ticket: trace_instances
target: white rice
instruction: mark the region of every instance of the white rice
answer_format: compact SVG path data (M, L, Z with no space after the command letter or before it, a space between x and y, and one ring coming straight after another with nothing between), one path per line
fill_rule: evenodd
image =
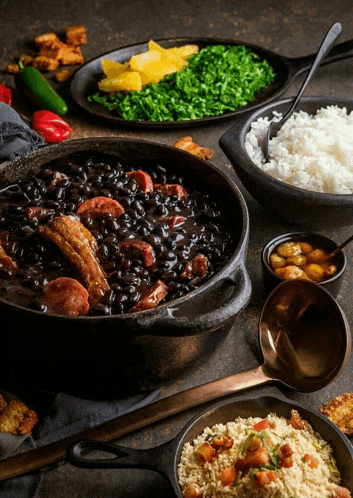
M203 498L332 498L334 489L336 489L340 480L340 474L331 473L329 466L332 470L332 448L308 425L308 429L299 430L292 427L284 417L279 417L274 414L269 414L267 418L272 428L266 430L274 444L282 445L288 442L293 452L293 466L288 468L279 468L275 470L276 482L272 482L263 488L256 486L250 476L246 475L235 485L223 486L219 478L220 472L234 463L241 455L241 445L253 430L253 425L261 420L260 418L238 418L234 421L205 428L201 435L192 442L184 445L178 469L179 483L183 490L190 484L197 484L203 489ZM206 439L209 434L225 435L233 438L234 444L231 449L219 451L217 457L211 462L202 463L197 454L197 449ZM312 468L302 460L306 452L319 460L318 468Z
M246 136L245 147L250 157L258 167L274 177L284 182L297 187L318 192L340 194L351 194L353 190L353 112L347 115L347 109L336 106L330 106L318 110L315 116L302 111L295 112L269 144L270 162L266 162L264 155L261 149L270 122L269 118L260 118L251 125L251 129ZM279 121L283 115L279 113L274 113L273 121Z

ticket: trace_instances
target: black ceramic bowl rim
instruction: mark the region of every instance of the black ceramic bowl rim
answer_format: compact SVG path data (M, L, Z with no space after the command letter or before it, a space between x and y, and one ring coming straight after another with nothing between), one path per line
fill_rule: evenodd
M230 145L228 144L224 147L227 151L228 156L244 170L249 175L255 178L272 189L275 195L276 191L280 191L287 195L298 202L302 201L303 197L318 204L329 206L340 206L344 202L353 206L353 194L337 194L318 192L291 185L274 177L257 166L249 156L245 146L246 136L251 128L251 124L256 121L259 117L272 117L272 112L284 105L287 111L294 99L293 97L272 102L252 112L247 113L239 117L237 121L233 127L221 137L220 142L221 147L223 148L223 143L232 140L232 150L229 152ZM313 104L317 110L322 107L337 105L339 107L346 107L348 111L353 109L353 102L346 100L315 96L317 97L302 97L297 107L297 112L303 107Z
M234 181L213 164L174 147L144 139L117 136L115 137L101 137L78 139L56 144L46 145L34 152L31 156L33 160L39 156L45 154L48 158L39 164L41 165L74 152L95 151L104 145L115 146L120 143L155 148L162 149L167 156L172 150L173 154L184 155L186 161L200 162L205 170L210 169L221 178L233 192L237 199L242 218L242 229L239 234L239 240L234 252L224 266L214 275L197 288L178 298L160 305L155 308L143 311L104 316L70 316L54 314L47 314L12 303L4 299L0 299L6 306L23 311L27 314L51 317L61 320L64 326L65 321L86 322L98 319L101 323L115 319L124 319L129 318L139 326L139 317L144 316L146 319L157 312L168 311L172 303L174 305L193 298L213 286L220 277L220 274L228 275L236 265L240 266L243 262L244 278L251 288L250 281L245 267L246 253L248 244L250 220L246 202L240 190ZM0 163L0 180L5 176L4 172L8 167L15 168L19 165L28 163L28 158L20 158L11 163ZM251 296L246 296L246 305ZM110 152L103 151L107 154Z
M277 279L279 283L287 280L285 279L274 272L269 263L269 257L273 249L281 243L305 237L311 238L315 238L333 246L338 247L338 244L331 239L323 235L311 232L291 232L277 236L266 243L261 253L261 261L263 266L266 270L272 276ZM340 257L342 260L342 268L330 278L318 283L320 285L324 287L337 280L343 275L347 265L347 258L343 249L340 253Z
M232 398L222 401L210 406L194 417L187 425L177 437L178 443L174 456L174 463L173 467L174 471L170 478L177 496L183 498L181 488L178 481L178 466L183 448L186 442L191 442L202 433L203 429L209 425L206 421L208 416L229 406L234 405L234 418L239 416L244 417L244 408L247 404L257 406L259 410L258 414L250 414L245 416L266 416L263 411L271 412L276 414L276 408L271 409L271 405L282 407L284 411L296 410L301 414L304 412L303 418L308 417L308 421L313 427L314 431L318 432L326 440L331 444L334 458L339 458L341 445L345 447L351 458L351 462L344 462L349 472L348 477L341 467L343 465L339 466L343 482L349 483L353 486L353 447L349 440L341 430L327 418L317 411L300 403L278 396L270 394L263 394L256 396L245 396L237 398ZM322 435L317 425L324 427L326 434ZM237 405L240 405L240 414L237 410ZM226 423L222 421L218 423ZM332 443L336 440L336 444Z

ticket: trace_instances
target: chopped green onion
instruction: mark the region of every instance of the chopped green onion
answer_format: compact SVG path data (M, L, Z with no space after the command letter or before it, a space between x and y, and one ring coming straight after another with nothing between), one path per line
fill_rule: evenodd
M89 101L97 102L126 120L161 122L200 119L211 116L216 116L233 111L251 102L258 91L273 81L275 75L273 69L266 60L261 60L259 56L245 46L234 46L216 45L203 48L196 54L188 58L188 65L181 70L166 76L161 82L147 84L140 91L122 92L107 94L100 92L88 97Z

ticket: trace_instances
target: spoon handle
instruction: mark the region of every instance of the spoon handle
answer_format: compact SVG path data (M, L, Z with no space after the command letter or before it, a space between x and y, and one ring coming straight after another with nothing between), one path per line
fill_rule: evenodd
M302 95L310 81L314 73L324 57L340 34L342 30L342 25L338 22L331 26L324 39L322 42L313 64L298 93L290 109L285 115L280 122L282 124L289 119L293 111L296 107Z
M347 245L353 240L353 235L351 236L336 248L336 249L326 256L323 262L325 262L337 254Z
M263 367L260 366L251 370L239 373L183 391L160 400L127 414L113 419L95 427L90 428L46 446L35 449L0 461L0 481L39 469L65 460L67 450L70 445L82 439L92 439L102 442L107 442L189 409L205 403L239 391L275 380L264 374Z

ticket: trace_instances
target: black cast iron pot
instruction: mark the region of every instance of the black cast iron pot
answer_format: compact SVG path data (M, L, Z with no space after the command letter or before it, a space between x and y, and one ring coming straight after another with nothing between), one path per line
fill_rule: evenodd
M291 418L291 409L297 410L302 418L310 423L314 430L320 434L322 438L330 444L342 479L341 485L353 491L353 449L349 440L332 422L315 410L285 398L274 396L262 396L258 397L249 397L233 398L211 405L190 421L180 434L168 442L153 448L144 450L128 448L109 443L104 443L92 440L82 440L71 445L68 451L67 458L70 463L81 468L135 468L155 470L168 478L172 485L176 497L183 498L182 490L178 481L178 466L183 448L186 443L190 443L199 436L206 427L211 427L216 424L225 424L238 418L258 417L265 418L269 413L273 413L280 417ZM85 456L88 450L96 450L104 453L95 458Z
M251 293L251 284L245 266L249 233L249 217L245 201L233 181L211 164L188 153L172 147L136 139L118 138L77 139L60 145L46 146L36 152L29 158L2 165L0 175L13 181L23 178L29 170L33 174L45 163L80 151L99 151L116 156L123 162L147 167L158 164L166 168L175 168L185 177L191 176L213 192L216 197L222 198L234 226L234 236L237 243L235 251L224 268L197 289L182 297L151 310L111 316L87 317L72 317L44 314L1 300L0 305L1 314L8 316L13 331L17 320L20 324L15 342L15 350L9 349L5 352L10 357L19 350L19 345L27 344L22 366L30 360L32 369L34 364L42 381L46 380L46 387L52 388L53 379L57 377L59 384L56 388L91 397L112 394L153 389L177 378L204 363L228 334L234 322L235 315L248 304ZM8 335L7 340L10 345L12 339ZM99 386L96 394L94 386Z

